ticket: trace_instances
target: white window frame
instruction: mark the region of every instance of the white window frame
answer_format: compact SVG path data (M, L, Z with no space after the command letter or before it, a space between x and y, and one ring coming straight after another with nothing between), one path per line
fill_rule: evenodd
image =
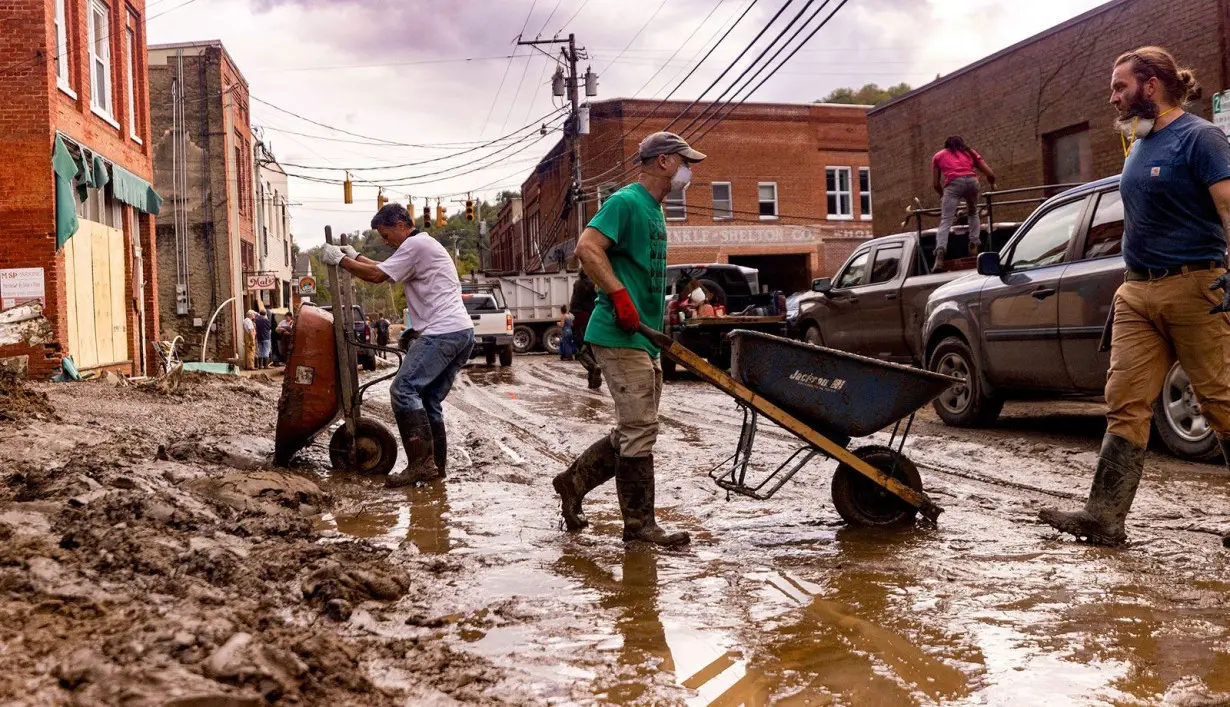
M686 194L687 188L686 186L680 190L680 199L676 202L671 201L671 196L669 192L664 199L662 205L663 215L667 221L687 221L687 211ZM668 205L678 206L682 208L682 216L669 216Z
M765 203L760 194L761 187L770 186L773 188L773 215L759 215L759 220L778 220L780 211L778 207L779 197L778 186L776 182L759 182L757 196L758 196L757 209L757 213L759 213L761 203Z
M733 205L733 187L731 182L711 182L711 195L713 203L713 220L720 221L733 220L734 216ZM723 186L727 189L726 210L719 210L718 205L719 201L713 191L715 188Z
M873 200L872 196L873 190L871 184L870 167L858 167L859 174L860 220L868 221L873 219ZM863 188L863 178L866 174L866 189Z
M69 70L68 41L67 27L66 0L55 0L54 21L56 36L56 43L55 56L57 76L57 87L75 99L77 98L76 93L71 88Z
M125 28L127 83L127 100L129 135L132 140L141 145L142 141L139 134L136 107L136 55L137 43L136 32L137 20L131 13L126 11L127 22Z
M827 220L853 220L853 189L851 168L847 166L827 166L825 174L826 199ZM838 212L827 212L828 204L828 197L836 197ZM841 196L846 196L848 212L841 212ZM843 172L846 178L847 189L843 191L840 184L840 176ZM831 190L828 187L828 180L830 173L834 176L835 189Z
M109 6L99 0L91 0L88 4L88 30L90 65L91 110L115 127L120 127L114 119L110 31L109 29L111 20ZM100 11L105 18L106 26L102 28L104 54L100 56L97 52L99 29L96 24L96 18ZM103 70L103 84L102 89L95 84L100 63Z

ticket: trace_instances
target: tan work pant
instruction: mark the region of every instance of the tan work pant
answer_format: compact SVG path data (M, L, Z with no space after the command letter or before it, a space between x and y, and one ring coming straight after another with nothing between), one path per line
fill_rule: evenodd
M658 410L663 382L660 360L651 358L647 352L640 349L593 346L593 353L605 377L616 408L617 425L610 435L612 444L622 457L639 458L651 455L659 431Z
M1205 418L1220 438L1230 437L1230 380L1227 363L1230 359L1230 317L1224 314L1210 315L1208 309L1221 302L1221 293L1208 290L1210 285L1223 269L1193 271L1158 280L1125 282L1117 291L1114 300L1114 322L1110 367L1105 393L1108 406L1107 431L1144 447L1149 439L1152 405L1160 393L1166 376L1176 359L1187 372Z

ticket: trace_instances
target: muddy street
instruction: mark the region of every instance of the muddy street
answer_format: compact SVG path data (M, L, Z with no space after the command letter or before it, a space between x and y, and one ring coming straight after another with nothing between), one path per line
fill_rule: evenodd
M702 382L686 379L667 383L658 453L658 505L662 523L692 532L693 544L679 552L624 545L613 483L586 499L591 528L565 534L549 479L613 423L609 396L586 390L582 368L544 356L524 356L509 368L468 365L447 402L451 468L446 482L408 489L330 472L321 439L284 471L268 462L279 382L200 376L158 389L97 383L29 385L22 419L0 426L0 458L6 468L0 506L0 584L7 598L0 617L0 694L29 704L369 704L470 703L531 704L1225 704L1230 698L1230 559L1217 538L1230 524L1230 484L1219 466L1184 463L1155 451L1129 523L1130 548L1110 550L1075 544L1035 522L1040 505L1083 501L1102 430L1098 406L1078 403L1011 405L995 430L953 430L925 410L906 447L932 497L947 509L936 525L883 531L845 526L829 499L833 462L812 462L768 502L727 496L707 474L733 451L742 416L732 400ZM766 423L760 430L754 471L764 474L798 446L792 437ZM392 420L382 384L366 406L369 415Z

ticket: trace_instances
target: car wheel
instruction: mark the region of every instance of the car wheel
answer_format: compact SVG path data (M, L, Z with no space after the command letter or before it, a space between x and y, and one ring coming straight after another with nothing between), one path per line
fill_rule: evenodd
M1188 376L1177 362L1166 376L1161 393L1154 404L1154 425L1159 439L1169 451L1177 457L1198 461L1209 461L1219 458L1221 454L1216 435L1203 416Z
M514 328L513 335L513 348L516 353L521 354L526 354L532 350L537 341L536 335L533 329L527 326L522 325Z
M823 339L819 328L813 325L806 328L804 332L803 339L806 343L816 346L823 346Z
M543 348L550 354L555 355L559 354L563 331L561 327L557 326L551 326L543 335L542 340Z
M485 364L492 367L496 362L496 351L494 346L487 346L484 350Z
M932 371L957 378L963 381L950 387L933 402L934 409L946 424L956 427L981 427L993 423L1002 410L1004 400L983 394L981 380L970 348L962 338L948 337L941 342L932 355L929 367Z
M514 348L510 345L502 347L499 351L499 362L501 366L506 367L511 366L513 362Z

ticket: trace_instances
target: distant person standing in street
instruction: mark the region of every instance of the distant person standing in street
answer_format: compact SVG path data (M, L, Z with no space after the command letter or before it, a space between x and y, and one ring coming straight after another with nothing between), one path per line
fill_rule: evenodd
M593 354L592 346L585 340L587 325L596 305L597 291L592 279L581 269L574 285L568 309L574 314L573 337L577 347L577 358L588 373L588 388L594 391L602 387L602 373Z
M359 255L353 247L324 246L320 258L325 265L339 265L364 281L375 283L396 282L403 284L410 319L419 335L410 345L391 387L392 406L408 459L406 478L409 482L426 481L443 476L446 470L447 445L442 404L463 364L468 360L474 344L474 325L463 303L456 265L447 251L435 238L417 229L411 216L401 204L391 203L380 208L370 224L395 251L387 260L378 262Z
M256 367L256 330L255 326L256 312L253 310L248 310L242 324L244 340L244 369L253 371Z
M985 174L992 190L996 189L996 178L992 170L978 153L966 144L961 136L951 136L946 139L944 148L935 154L932 161L933 177L933 188L941 197L941 219L936 238L933 271L944 270L944 260L947 254L949 236L960 202L966 203L969 227L968 238L971 250L975 244L981 242L981 227L979 219L979 189L978 172Z
M277 325L279 354L284 365L288 359L293 338L294 324L293 316L289 311Z
M255 353L257 369L265 369L269 367L271 352L271 339L272 325L266 313L263 309L257 315L254 321L256 349Z
M561 361L570 361L574 359L576 351L574 336L574 326L575 316L569 312L567 304L560 307L561 317L559 324L561 331L560 348L559 353Z
M1216 433L1223 454L1230 460L1230 313L1230 280L1224 267L1230 223L1230 144L1218 128L1182 108L1198 88L1192 71L1178 68L1172 55L1160 47L1145 47L1121 55L1113 65L1110 102L1118 111L1118 125L1132 141L1121 175L1120 191L1124 212L1123 256L1128 270L1114 297L1110 368L1106 385L1107 429L1085 509L1068 513L1051 508L1040 511L1040 519L1058 530L1100 545L1117 545L1127 541L1124 524L1142 476L1153 405L1176 358L1187 373L1206 419Z
M663 384L658 348L637 331L641 323L660 330L664 319L667 239L662 203L670 192L685 188L691 180L691 166L706 158L674 133L660 132L646 137L639 146L640 180L609 196L580 237L575 253L599 289L596 307L586 329L586 337L606 378L615 408L617 423L612 431L595 442L564 471L555 477L552 484L561 498L564 519L569 531L587 526L581 505L585 494L614 477L624 523L623 539L672 546L688 543L688 533L671 533L657 525L655 517L655 474L653 449L658 433L658 408Z
M376 344L382 347L387 347L389 343L389 339L390 323L383 313L378 313L374 326L376 330ZM386 357L386 353L380 350L379 355L382 359Z

